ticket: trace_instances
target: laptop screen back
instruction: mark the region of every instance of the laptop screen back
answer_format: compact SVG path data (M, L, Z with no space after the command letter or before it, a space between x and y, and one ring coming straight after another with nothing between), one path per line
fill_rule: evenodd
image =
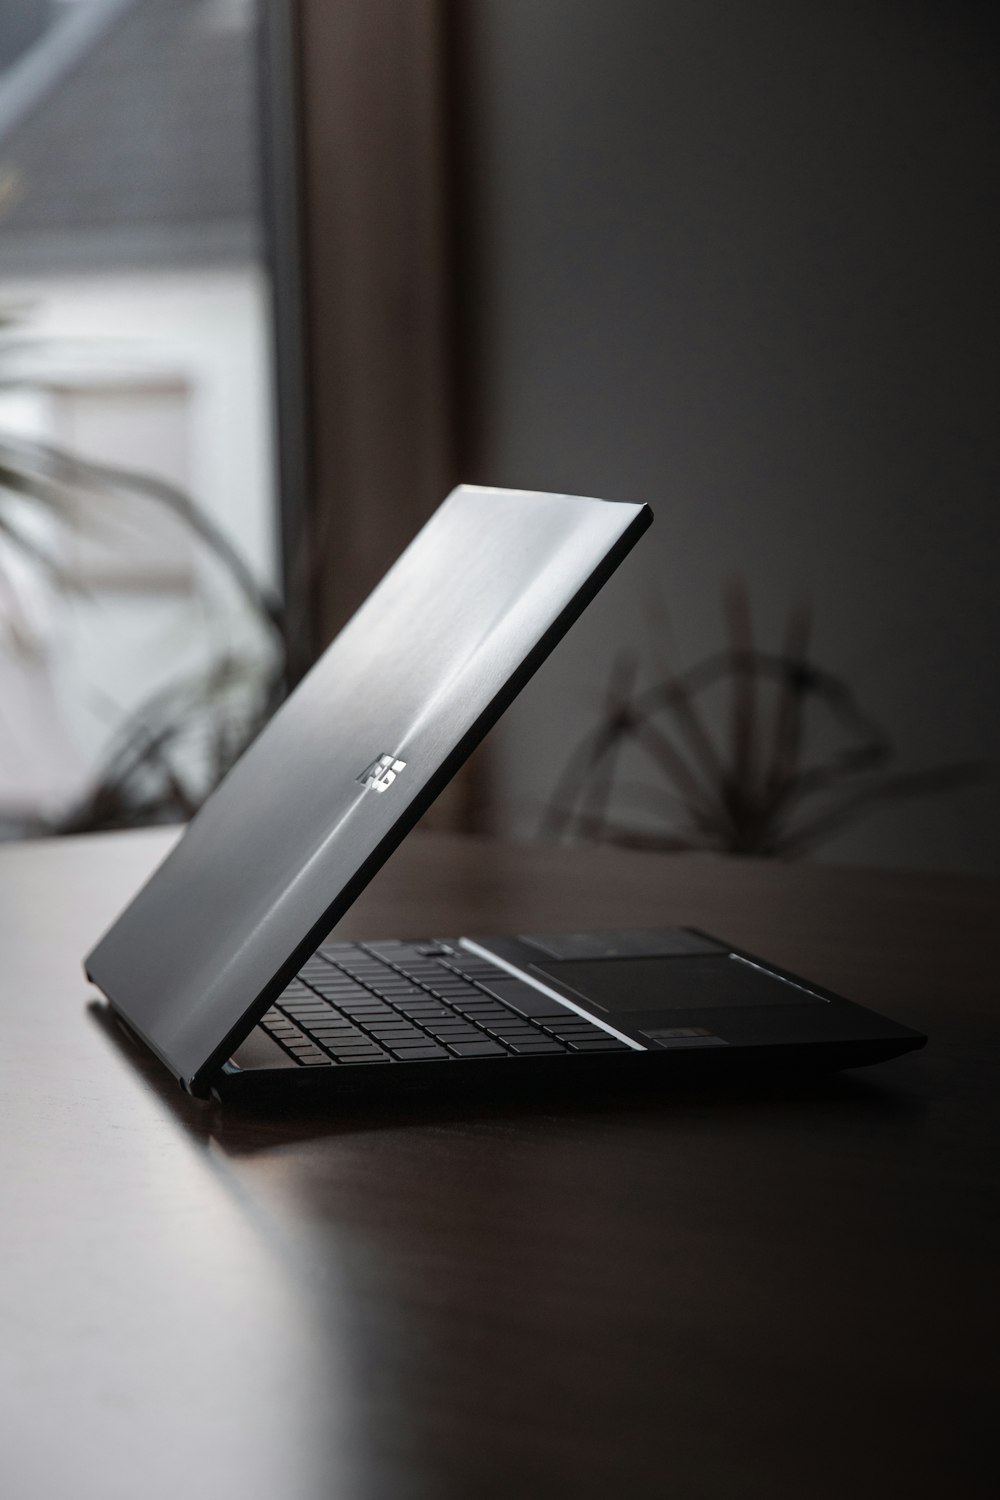
M192 821L183 838L86 960L87 973L133 1028L186 1086L195 1088L226 1058L366 884L616 567L652 519L647 507L565 496L465 487L453 491Z

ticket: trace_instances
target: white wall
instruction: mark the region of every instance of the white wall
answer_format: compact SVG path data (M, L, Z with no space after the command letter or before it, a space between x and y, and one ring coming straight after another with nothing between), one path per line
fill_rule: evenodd
M786 607L803 593L815 601L817 659L843 675L895 738L907 768L988 755L999 761L997 367L996 50L988 7L762 0L750 5L688 0L481 0L469 13L474 110L467 142L476 224L471 250L482 295L475 355L481 372L478 480L647 500L658 514L654 531L495 732L502 826L530 831L568 748L593 718L614 649L644 636L647 598L669 608L680 662L691 662L722 641L720 591L728 574L747 577L764 643L775 646ZM996 784L882 812L827 848L826 857L940 869L995 870L1000 866L1000 801Z

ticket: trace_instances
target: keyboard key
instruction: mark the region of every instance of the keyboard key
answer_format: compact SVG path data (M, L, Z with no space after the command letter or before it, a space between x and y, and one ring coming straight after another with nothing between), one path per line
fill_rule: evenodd
M426 1045L420 1046L391 1046L390 1050L395 1058L402 1061L437 1060L443 1059L448 1060L450 1055L445 1047L435 1045L428 1041Z
M608 1050L631 1050L625 1042L606 1034L594 1037L576 1037L568 1039L571 1049L579 1051Z
M516 1055L536 1055L565 1053L567 1048L554 1039L542 1037L528 1038L505 1038L507 1045Z
M507 1056L506 1049L496 1042L485 1039L474 1041L455 1041L449 1040L447 1044L450 1050L458 1057L476 1057Z
M568 1043L600 1041L607 1035L597 1028L591 1031L571 1031L560 1028L551 1033L556 1039Z

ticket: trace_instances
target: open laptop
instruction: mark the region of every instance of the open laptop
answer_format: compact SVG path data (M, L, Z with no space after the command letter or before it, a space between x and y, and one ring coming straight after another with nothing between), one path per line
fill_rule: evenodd
M921 1045L926 1038L704 934L675 929L344 943L327 935L649 526L649 507L570 496L461 486L449 496L191 822L183 837L84 962L115 1014L191 1093L220 1100L485 1080L632 1078L738 1064L834 1068L875 1062Z

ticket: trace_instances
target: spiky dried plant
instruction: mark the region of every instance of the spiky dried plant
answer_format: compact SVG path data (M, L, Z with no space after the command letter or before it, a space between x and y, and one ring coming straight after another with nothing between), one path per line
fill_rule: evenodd
M660 648L659 678L653 686L639 690L639 655L621 655L612 666L602 719L571 756L543 816L540 833L547 838L574 837L658 851L710 850L789 858L805 853L880 806L968 785L992 774L989 765L968 762L912 771L893 770L894 748L885 730L862 708L844 679L817 666L809 655L810 610L802 604L790 611L781 651L772 654L756 649L746 585L736 580L725 593L727 646L684 672L673 671ZM811 708L824 707L842 742L823 755L810 754L807 718ZM631 785L618 774L624 752L638 750L657 778L653 784ZM713 726L705 709L705 695L720 686L729 689L724 726ZM642 824L629 824L612 808L629 800L639 802L646 815Z

